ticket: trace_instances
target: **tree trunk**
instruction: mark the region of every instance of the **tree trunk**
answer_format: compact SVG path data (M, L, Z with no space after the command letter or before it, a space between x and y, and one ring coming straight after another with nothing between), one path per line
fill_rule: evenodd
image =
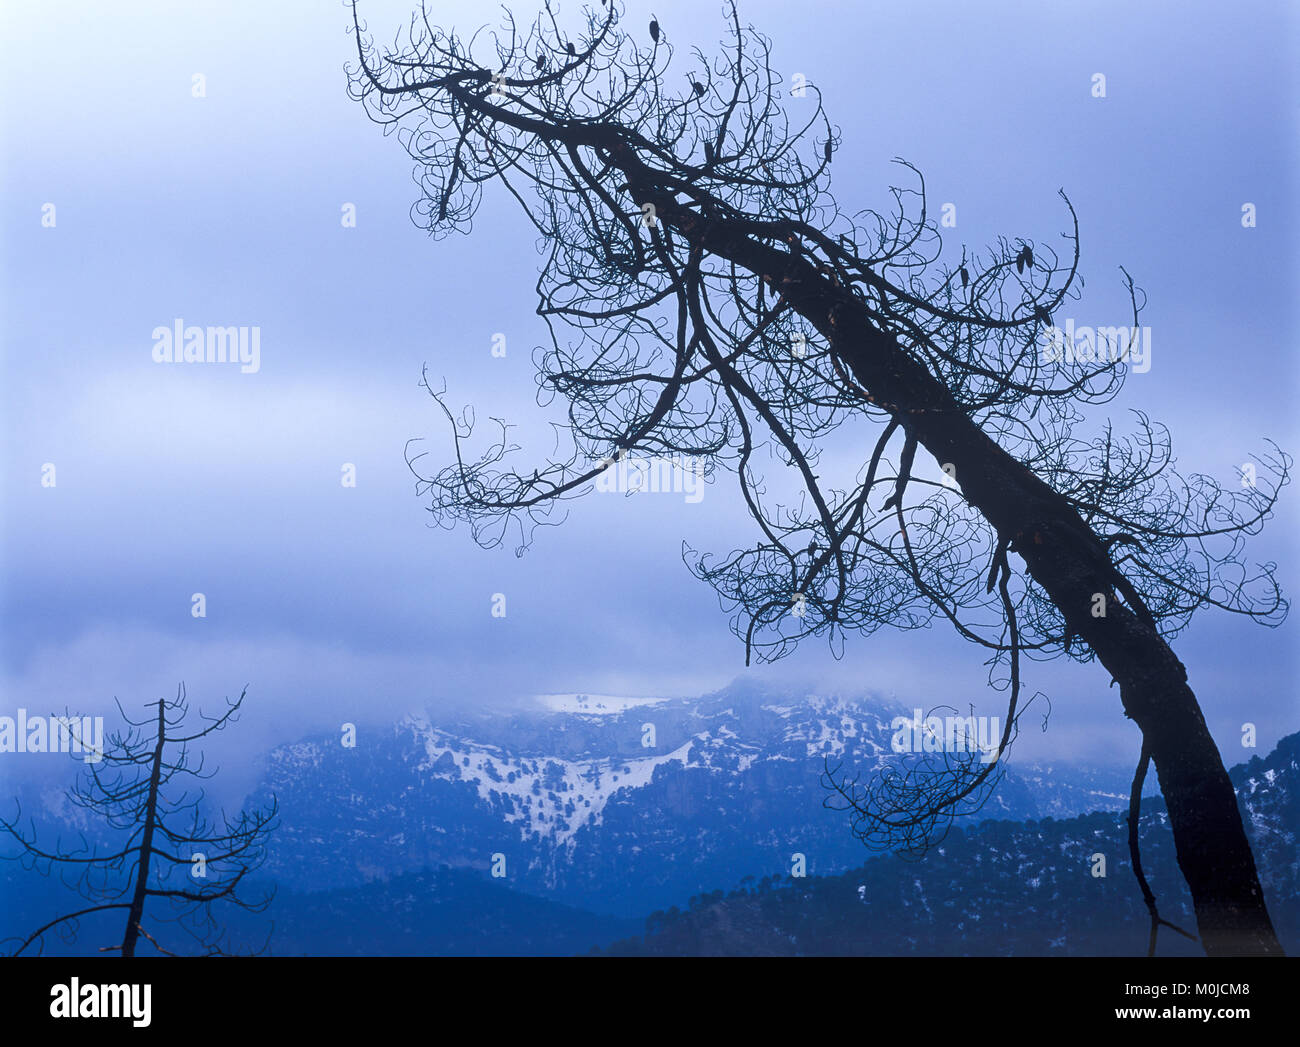
M635 200L654 203L658 220L691 245L728 260L762 278L816 328L877 403L886 404L905 429L942 464L951 464L965 499L985 517L1059 609L1069 627L1089 645L1120 687L1125 714L1137 722L1154 760L1175 838L1177 860L1191 892L1203 947L1209 955L1283 955L1266 907L1231 782L1186 678L1186 670L1155 628L1111 597L1118 578L1105 547L1066 500L981 430L956 404L947 387L873 323L867 303L820 272L805 258L770 246L788 234L788 223L702 214L678 203L671 179L644 164L628 144L629 137L612 125L555 125L489 104L460 85L446 88L468 108L538 137L601 151L627 178ZM1093 596L1108 595L1106 617L1092 617Z
M152 839L155 832L158 794L165 740L164 704L159 700L157 742L151 761L151 773L146 802L146 813L139 851L136 880L121 952L124 957L133 956L138 939L146 895L152 849Z
M1067 501L984 433L955 403L948 389L872 322L867 305L854 294L821 275L810 263L752 238L754 232L768 237L779 224L705 218L654 192L658 217L688 240L761 276L821 333L876 402L890 405L903 427L942 464L951 464L963 494L1022 558L1031 577L1047 592L1075 634L1087 642L1119 686L1125 714L1137 722L1154 760L1176 844L1177 859L1192 896L1202 943L1208 955L1283 955L1266 907L1231 781L1178 658L1152 625L1114 598L1115 576L1106 548ZM1108 597L1105 617L1093 617L1094 594Z

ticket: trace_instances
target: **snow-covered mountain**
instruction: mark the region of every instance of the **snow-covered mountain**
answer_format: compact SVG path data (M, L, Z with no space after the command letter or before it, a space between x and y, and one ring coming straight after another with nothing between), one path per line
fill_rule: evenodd
M273 840L267 873L296 889L336 888L442 865L493 870L506 885L598 911L639 915L697 891L790 870L800 854L807 873L831 874L859 865L866 855L842 814L824 808L822 778L828 759L868 775L898 756L890 750L891 720L912 711L877 698L812 695L796 698L743 685L695 700L546 695L527 711L450 723L410 717L381 733L361 731L354 748L345 748L336 737L311 739L273 751L256 802L273 792L280 802L283 825ZM1127 801L1124 775L1059 768L1013 766L980 817L1023 819L1118 807Z
M274 750L261 791L278 793L282 823L271 839L272 858L249 892L274 884L279 892L267 913L249 914L227 907L217 914L233 942L256 948L270 932L274 952L337 955L553 955L607 948L617 952L681 954L1128 954L1146 949L1147 914L1127 864L1126 790L1129 770L1013 766L992 802L919 861L865 854L840 814L823 808L819 779L827 753L863 771L896 757L889 749L890 721L902 712L876 699L817 696L797 699L735 686L695 702L550 695L530 711L434 725L425 717L358 734L356 748L346 749L334 738L310 739ZM1300 939L1297 832L1300 827L1300 735L1291 735L1273 752L1230 769L1275 924L1290 951ZM57 879L15 862L0 862L0 941L84 904ZM1141 832L1144 865L1165 917L1189 927L1193 919L1161 800L1145 801ZM79 842L78 829L95 830L55 793L33 786L24 805L48 841ZM53 952L89 955L120 930L84 922L78 943L49 942ZM1161 953L1196 950L1174 934L1162 936ZM1092 875L1096 852L1108 856L1109 876ZM806 877L791 876L793 853L804 854Z

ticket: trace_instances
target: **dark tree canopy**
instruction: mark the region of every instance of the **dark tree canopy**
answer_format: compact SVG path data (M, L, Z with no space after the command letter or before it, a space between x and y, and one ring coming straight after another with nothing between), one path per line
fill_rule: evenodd
M1203 606L1277 624L1287 611L1270 563L1252 563L1244 543L1271 515L1292 460L1270 443L1239 488L1175 470L1168 431L1140 411L1118 426L1097 412L1120 392L1131 367L1145 297L1125 271L1130 316L1087 360L1057 353L1052 319L1082 292L1078 218L1061 192L1066 231L1054 242L1007 236L977 252L945 243L928 209L923 176L908 163L885 211L844 209L830 192L839 137L814 83L795 101L772 66L770 42L730 7L723 51L675 62L671 23L650 32L620 26L620 4L589 6L564 25L550 4L526 27L507 12L501 25L466 37L433 25L423 7L389 47L374 43L353 7L359 63L349 71L351 92L412 156L421 192L413 217L435 237L468 230L489 183L505 189L535 227L543 260L536 291L553 343L536 354L540 403L564 406L566 453L523 463L503 421L480 443L472 410L456 411L443 385L426 384L451 427L455 460L435 471L409 459L439 525L467 524L479 544L528 546L536 526L555 524L618 456L691 457L733 472L757 529L755 545L729 552L685 550L689 569L714 588L750 658L777 659L807 636L826 636L837 655L847 634L923 627L943 618L986 655L992 685L1008 693L1001 757L1022 714L1022 662L1062 656L1089 662L1102 650L1111 673L1137 642L1165 647ZM941 836L954 815L978 809L1001 764L969 755L914 763L863 786L830 768L829 779L868 844L917 850ZM1094 635L1098 605L1114 631ZM929 471L915 460L920 447L935 459Z

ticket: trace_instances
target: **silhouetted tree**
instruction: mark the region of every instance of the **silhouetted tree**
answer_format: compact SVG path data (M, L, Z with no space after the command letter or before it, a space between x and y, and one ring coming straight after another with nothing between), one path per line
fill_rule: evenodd
M43 950L45 935L56 929L68 940L75 940L82 918L115 910L126 912L121 944L100 947L100 951L133 956L142 935L162 954L177 955L158 940L158 923L174 924L197 943L205 956L226 954L225 937L211 910L215 902L229 903L251 912L263 912L272 899L272 891L255 898L242 898L237 891L245 877L262 863L267 835L276 828L277 804L230 818L222 814L219 826L204 813L205 792L185 779L207 780L217 771L205 771L201 752L196 767L190 764L190 745L233 723L246 691L213 718L197 713L205 725L186 733L184 726L190 711L182 684L175 699L147 703L156 713L138 723L117 706L129 727L109 735L101 758L87 764L84 778L68 791L71 802L87 811L100 826L123 838L108 851L82 837L73 850L59 844L47 851L37 846L35 834L20 829L21 811L13 820L0 820L0 829L20 845L17 853L3 856L47 874L57 865L65 882L94 904L48 921L15 945L14 956L34 945Z
M424 383L451 427L455 461L430 475L407 455L438 524L467 523L480 545L528 544L535 526L560 522L565 501L586 492L619 458L687 456L732 467L760 535L756 545L722 557L685 551L691 570L715 588L750 656L777 658L804 636L826 635L837 652L846 633L925 626L941 617L989 656L991 684L1007 692L1007 719L994 753L959 753L889 771L864 786L828 767L828 781L866 843L921 851L988 796L1023 709L1022 662L1061 655L1104 664L1155 765L1207 952L1279 953L1230 781L1171 641L1199 609L1211 606L1275 625L1287 611L1269 564L1250 568L1242 545L1270 516L1292 460L1273 446L1239 491L1173 470L1167 431L1139 412L1128 434L1106 424L1083 434L1084 409L1113 399L1137 350L1142 295L1125 272L1132 319L1107 345L1076 357L1055 340L1052 316L1078 294L1078 228L1072 207L1063 257L1046 244L1002 238L983 253L945 259L919 171L913 188L893 188L891 213L843 211L828 191L839 138L812 83L791 114L781 102L768 41L731 11L728 41L716 59L694 50L692 68L670 81L672 25L621 32L619 4L586 7L566 33L549 5L525 28L507 13L499 30L464 36L434 26L422 8L389 47L375 46L352 7L359 64L349 70L351 93L414 157L422 194L413 215L435 237L468 230L486 183L500 183L538 231L545 257L536 292L554 344L536 357L542 398L566 401L568 453L518 468L506 423L476 452L473 413L452 411L444 387ZM854 467L836 480L827 451L851 453ZM799 490L770 492L765 467ZM916 460L923 449L937 466L929 476Z

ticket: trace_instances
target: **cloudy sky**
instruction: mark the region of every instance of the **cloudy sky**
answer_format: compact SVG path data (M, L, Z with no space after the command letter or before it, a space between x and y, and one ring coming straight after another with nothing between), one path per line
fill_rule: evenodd
M402 450L418 436L434 462L449 454L445 428L419 383L423 365L447 381L450 399L511 420L546 453L529 356L547 335L532 310L539 257L533 235L501 194L488 195L471 236L432 242L411 223L411 161L345 95L349 14L339 2L48 3L5 6L3 86L3 652L0 709L104 711L115 695L130 707L186 686L201 704L250 688L239 740L245 752L349 720L376 723L416 707L487 706L550 691L691 695L722 686L743 672L744 653L709 591L681 565L681 543L722 552L754 539L727 477L695 505L679 497L589 496L525 555L477 549L465 532L430 529ZM1052 240L1069 222L1056 191L1064 187L1080 214L1085 285L1078 323L1123 323L1121 264L1147 292L1153 363L1106 412L1141 408L1171 426L1180 467L1227 481L1267 437L1296 452L1296 11L1287 3L841 4L742 0L742 15L771 38L778 70L818 82L843 137L833 189L846 208L886 207L895 156L923 171L932 201L957 204L953 251L1004 236ZM1176 645L1227 759L1241 759L1240 723L1258 722L1262 749L1298 726L1294 621L1272 631L1209 612ZM755 676L795 689L863 690L993 712L979 655L941 628L851 641L839 662L818 641ZM1029 685L1053 695L1052 730L1024 740L1030 752L1130 760L1138 743L1101 668L1034 664ZM151 357L155 327L185 324L260 327L260 368L158 365ZM680 54L721 40L724 22L716 5L654 0L654 12ZM1253 552L1295 593L1295 490ZM438 3L439 20L466 30L498 16L493 4ZM363 4L370 28L389 38L407 13L402 0ZM629 0L628 25L644 25L651 6ZM507 618L491 616L492 593L507 594ZM1239 222L1245 202L1257 205L1257 228ZM192 617L192 594L205 594L206 618ZM490 355L494 334L506 335L506 357ZM1107 76L1105 99L1090 92L1096 72ZM340 483L345 462L355 466L356 487ZM355 205L356 228L341 224L344 205Z

